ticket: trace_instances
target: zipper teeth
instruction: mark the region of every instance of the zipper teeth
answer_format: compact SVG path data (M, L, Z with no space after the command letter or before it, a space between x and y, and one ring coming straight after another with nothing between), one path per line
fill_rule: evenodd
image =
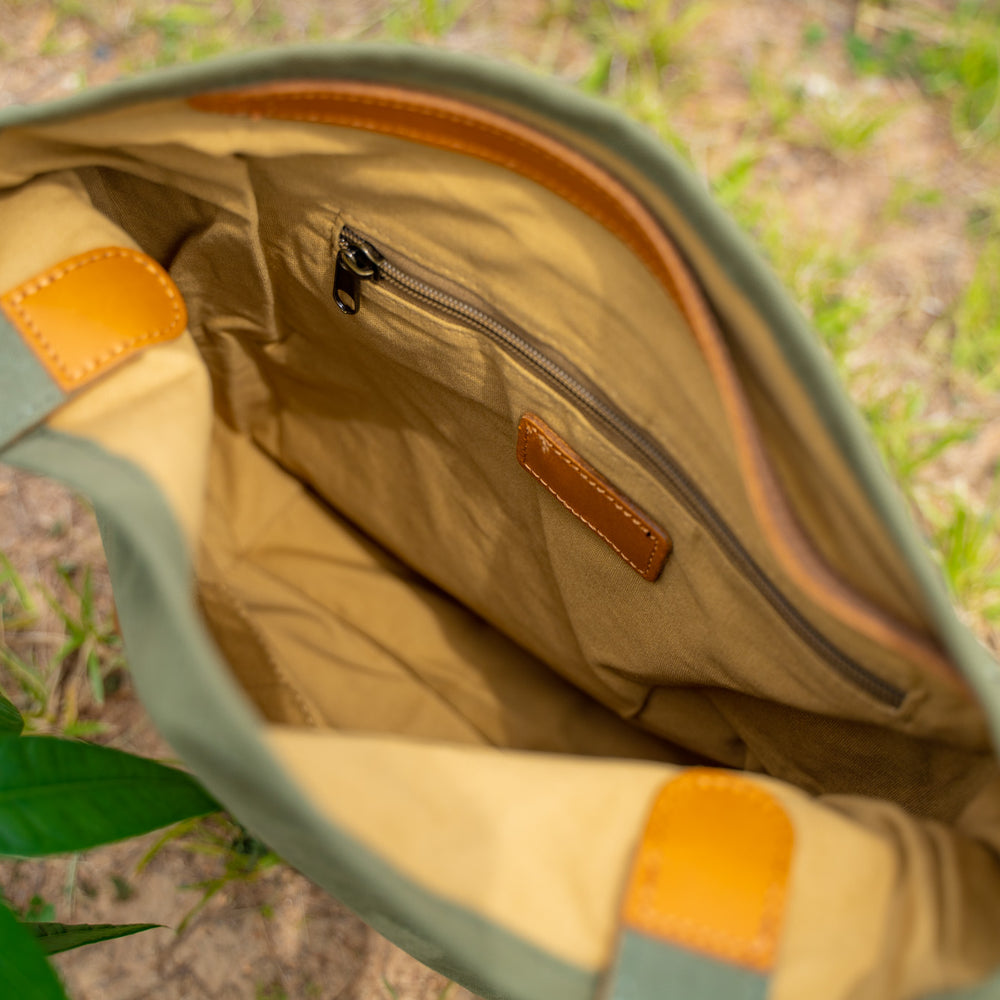
M340 235L341 247L355 242L377 254L378 275L422 301L465 320L485 333L504 350L515 353L540 370L590 412L615 430L656 467L660 474L669 481L677 498L709 531L729 558L800 638L832 666L870 694L894 708L900 708L907 693L845 655L799 613L741 544L725 520L683 471L674 458L635 424L606 402L513 329L477 307L414 277L386 259L365 239L347 227Z

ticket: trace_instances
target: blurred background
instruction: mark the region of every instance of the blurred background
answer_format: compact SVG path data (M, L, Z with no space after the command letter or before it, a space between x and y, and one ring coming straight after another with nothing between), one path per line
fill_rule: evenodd
M155 68L286 43L365 39L440 46L517 64L615 104L670 145L753 238L815 327L900 485L953 591L962 615L996 654L1000 649L1000 0L394 0L240 0L230 4L206 0L0 0L0 105L43 101ZM89 922L156 921L171 928L68 954L59 964L74 1000L297 1000L307 998L458 1000L463 991L413 962L303 880L234 822L213 819L84 855L31 863L0 862L0 890L17 910L36 919ZM96 530L88 506L53 484L0 468L0 688L25 711L31 731L65 734L169 759L132 694Z

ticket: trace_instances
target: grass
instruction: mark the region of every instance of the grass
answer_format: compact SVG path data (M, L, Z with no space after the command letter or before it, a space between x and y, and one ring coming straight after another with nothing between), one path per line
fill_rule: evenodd
M816 134L815 145L836 155L853 155L868 149L878 135L902 113L903 108L893 105L886 105L885 101L876 97L861 96L844 99L835 96L824 98L813 103L808 115Z
M978 258L973 275L953 310L954 331L951 354L951 361L955 368L969 374L988 392L1000 390L1000 217L996 217L988 236L978 243Z
M929 96L942 101L948 106L951 124L957 137L967 144L990 143L1000 138L1000 4L995 0L959 0L953 5L944 8L900 4L892 5L892 19L878 19L876 27L867 38L852 32L845 40L846 53L855 73L912 79ZM862 15L874 11L875 4L861 4Z
M281 983L277 982L270 982L272 983L258 985L255 991L255 1000L289 1000L288 994Z
M957 603L971 622L985 622L991 628L1000 629L1000 489L999 474L987 502L976 502L960 493L948 493L941 499L938 510L931 509L934 546L942 569Z
M233 38L241 39L240 49L276 40L284 25L284 16L279 6L266 1L240 0L231 4L221 5L214 0L193 0L178 3L161 0L148 0L137 9L134 21L137 31L143 31L153 37L155 56L145 63L155 67L200 61L233 48Z
M94 600L92 567L85 566L77 573L73 567L61 565L56 568L69 593L74 610L47 591L46 599L63 624L66 634L65 640L53 659L52 666L57 668L71 657L75 657L87 677L94 700L99 705L103 705L105 698L105 676L125 666L121 639L113 619L106 618L97 611Z
M55 905L37 894L34 894L31 898L21 914L23 920L36 922L50 922L55 920Z
M894 178L892 189L882 208L882 218L887 223L918 222L944 203L945 194L939 187L922 184L907 175Z
M382 20L382 31L390 40L405 41L432 42L441 40L454 30L470 5L470 0L416 0L416 2L395 2Z
M806 224L795 218L775 199L773 189L766 181L762 167L767 151L764 142L749 141L737 150L732 160L712 178L711 187L714 197L749 232L815 328L845 377L849 377L847 358L865 327L873 323L873 305L855 277L864 272L867 254L847 239L835 244L824 228Z
M667 71L690 63L685 43L711 10L706 2L697 2L681 5L669 0L652 0L648 2L629 2L625 0L593 1L589 3L550 5L546 18L570 16L578 33L589 45L592 53L590 70L577 82L582 89L617 97L630 89L629 83L635 82L643 89L660 85Z
M779 275L822 339L845 378L850 378L847 363L851 351L873 320L873 306L863 290L855 285L855 276L864 269L865 253L852 246L840 247L831 243L821 230L799 227L784 213L776 213L772 207L769 226L761 233L761 244Z
M763 45L754 63L745 69L744 77L750 98L755 131L758 136L780 141L790 147L823 151L836 158L849 159L869 149L875 140L903 111L903 107L872 95L846 90L825 75L811 71L805 66L791 74L778 70L769 57L769 47Z
M177 928L178 935L184 933L195 918L216 895L232 884L252 882L280 864L278 856L234 819L218 814L210 817L188 820L174 826L161 835L138 864L135 874L140 874L146 867L167 845L172 844L191 854L215 858L218 872L209 878L180 887L200 893L200 897L183 918Z
M608 99L654 131L685 158L691 159L686 144L671 123L671 109L699 89L698 63L690 58L689 42L699 26L711 11L711 5L704 0L683 4L670 0L591 0L585 3L569 3L562 0L551 0L543 6L537 25L548 30L558 26L589 53L586 67L572 82L585 92Z
M921 385L904 384L893 386L882 394L869 398L862 409L886 463L903 490L913 497L917 497L917 488L926 470L952 447L974 437L979 428L977 421L959 421L931 412L926 389Z
M51 23L39 47L39 56L54 57L62 54L84 51L95 41L99 50L134 53L123 62L132 71L202 60L222 52L272 43L280 39L284 29L284 17L281 4L270 0L236 0L232 3L222 3L217 0L136 0L124 6L111 0L55 0L50 4Z
M89 700L98 708L103 705L109 684L116 684L126 666L120 637L113 619L98 610L94 595L92 567L54 566L60 585L55 591L40 583L29 584L4 554L0 553L0 660L2 687L15 696L30 732L53 732L72 737L96 736L106 730L100 720L80 718L81 682L84 678L89 689ZM46 603L54 615L59 631L36 634L42 623L41 602ZM46 658L39 658L37 638L58 643L55 653ZM15 647L32 649L31 653L16 651Z

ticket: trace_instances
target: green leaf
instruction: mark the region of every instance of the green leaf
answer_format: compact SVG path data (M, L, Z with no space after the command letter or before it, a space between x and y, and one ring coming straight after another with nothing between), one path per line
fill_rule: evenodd
M28 923L24 925L36 938L39 946L46 955L50 955L66 951L90 944L126 936L164 926L150 923L117 925L111 924L89 924L67 925L52 922L48 923Z
M105 747L45 737L23 737L16 740L0 740L0 855L33 856L76 851L142 834L189 817L209 814L220 807L189 775L156 762Z
M0 736L18 736L22 731L25 724L19 710L0 692Z
M0 981L3 985L4 995L24 1000L68 1000L55 972L45 959L43 952L29 930L21 924L10 910L0 904ZM13 743L20 741L7 741Z

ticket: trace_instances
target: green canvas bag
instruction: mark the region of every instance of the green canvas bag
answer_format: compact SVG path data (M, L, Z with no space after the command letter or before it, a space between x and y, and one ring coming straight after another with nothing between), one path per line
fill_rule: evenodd
M528 74L438 52L361 46L295 49L167 72L0 117L0 436L2 461L64 480L96 506L136 685L157 726L208 788L276 851L412 954L478 993L520 999L1000 997L1000 782L992 741L1000 714L1000 668L955 617L938 576L812 334L735 229L670 153L615 111Z

